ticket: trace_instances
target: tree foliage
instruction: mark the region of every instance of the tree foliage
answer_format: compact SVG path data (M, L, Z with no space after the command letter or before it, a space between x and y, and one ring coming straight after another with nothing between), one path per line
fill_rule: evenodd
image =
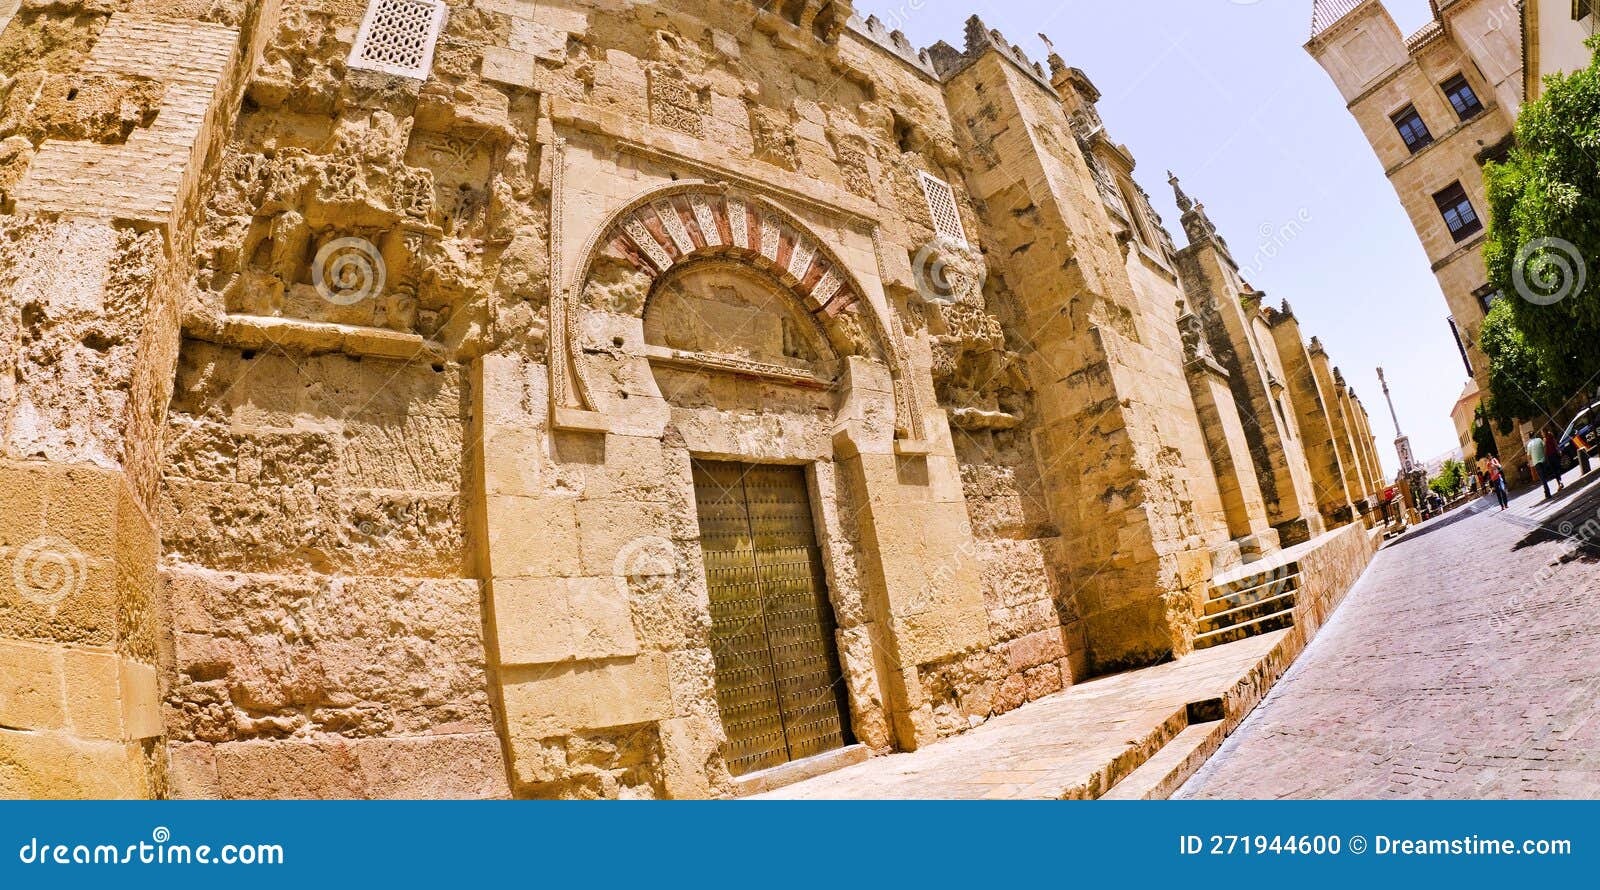
M1514 299L1502 299L1495 302L1484 322L1479 334L1480 348L1490 357L1489 394L1483 405L1485 415L1505 434L1510 434L1515 420L1542 418L1553 404L1563 400L1553 393L1552 372L1545 367L1546 357L1530 344L1528 335L1518 326L1513 309Z
M1439 474L1429 481L1429 488L1447 500L1455 499L1465 485L1467 472L1463 462L1452 458L1445 461Z
M1600 368L1600 278L1588 264L1600 258L1600 58L1598 54L1589 67L1565 76L1547 77L1544 96L1522 108L1515 130L1515 143L1504 162L1485 166L1490 225L1483 253L1490 281L1502 294L1480 337L1480 345L1489 357L1494 420L1505 426L1509 418L1532 419L1577 390L1589 389Z

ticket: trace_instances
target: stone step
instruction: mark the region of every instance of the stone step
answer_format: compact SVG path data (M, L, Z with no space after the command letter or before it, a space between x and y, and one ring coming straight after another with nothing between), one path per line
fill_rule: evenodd
M1232 609L1207 615L1198 623L1197 632L1202 634L1246 623L1279 612L1292 610L1296 601L1296 592L1291 589L1270 598L1247 602Z
M1204 606L1204 615L1212 615L1231 610L1250 603L1272 598L1286 592L1293 592L1299 590L1300 576L1298 574L1273 580L1259 586L1225 594L1219 594L1214 591Z
M1194 649L1199 650L1245 639L1254 636L1293 626L1294 622L1294 609L1290 609L1270 614L1253 620L1217 630L1197 635L1194 641Z
M1145 762L1101 796L1100 800L1163 800L1169 798L1220 746L1225 737L1223 721L1190 724Z
M1212 596L1226 596L1258 587L1276 580L1300 575L1300 568L1297 561L1292 561L1267 571L1256 573L1212 588Z

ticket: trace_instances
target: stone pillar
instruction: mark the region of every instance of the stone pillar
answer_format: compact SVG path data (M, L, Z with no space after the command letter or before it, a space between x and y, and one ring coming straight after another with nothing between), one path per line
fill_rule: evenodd
M1242 416L1252 459L1270 520L1286 547L1319 534L1324 524L1316 508L1311 473L1297 453L1287 419L1281 412L1272 371L1259 353L1255 337L1258 294L1248 290L1225 244L1210 223L1202 207L1180 193L1180 206L1187 206L1183 222L1191 244L1178 254L1185 292L1205 322L1206 330L1218 360L1229 373L1230 385Z
M846 372L833 443L835 471L851 491L860 558L862 592L868 612L879 682L887 689L887 709L896 747L909 752L938 739L933 706L923 682L923 669L987 647L991 639L975 540L945 413L928 405L928 453L909 453L882 422L893 403L892 387L883 369L858 357L846 359Z
M179 310L189 280L196 187L240 93L243 49L238 29L196 21L115 13L85 38L83 70L32 69L47 85L13 112L23 142L7 179L15 213L0 219L0 523L0 788L0 796L128 798L166 795L165 762L156 665L164 630L157 620L159 539L155 521L164 414L170 397L178 346ZM58 93L142 113L130 132L90 132L78 141L45 138L57 109L44 107ZM18 28L52 29L68 41L82 35L50 12L11 21L6 37Z
M1369 508L1366 489L1360 474L1360 465L1345 408L1341 399L1342 385L1336 381L1330 361L1320 341L1314 337L1311 341L1309 355L1319 391L1325 395L1325 406L1334 446L1340 462L1340 479L1346 499L1357 514L1365 514Z
M1356 477L1364 499L1371 499L1382 490L1372 483L1375 476L1371 468L1371 458L1370 437L1367 436L1356 406L1339 368L1335 367L1333 373L1337 395L1345 418L1357 467Z
M1284 311L1276 318L1273 328L1278 354L1286 375L1291 404L1296 414L1303 449L1310 467L1319 510L1330 528L1346 524L1354 518L1352 502L1346 490L1344 470L1336 444L1332 423L1328 411L1328 398L1317 378L1310 350L1305 342L1299 325L1291 309L1285 304Z
M1051 567L1059 580L1060 612L1078 615L1086 641L1088 672L1099 673L1160 661L1181 650L1190 633L1193 598L1202 592L1210 574L1210 553L1194 545L1184 506L1195 500L1164 444L1163 426L1184 422L1163 409L1162 391L1187 387L1178 355L1158 355L1132 334L1141 306L1094 178L1079 145L1066 138L1074 129L1048 82L975 19L969 20L965 54L943 45L929 51L946 83L946 100L958 127L958 151L971 160L965 184L986 211L984 231L996 274L1014 297L1015 330L1028 332L1025 355L1037 388L1035 448L1046 502L1061 534Z
M1365 452L1369 491L1375 494L1380 494L1387 484L1383 474L1382 465L1377 448L1376 440L1370 429L1370 417L1355 392L1351 389L1349 395L1355 410L1356 424L1359 434L1359 440Z
M711 794L704 765L717 746L715 700L702 695L694 709L701 721L679 721L668 677L675 651L689 661L710 662L707 605L679 599L679 592L700 570L686 554L698 554L688 455L667 456L658 434L550 431L548 424L548 376L543 365L516 355L491 354L475 362L475 440L482 442L482 486L476 512L479 572L486 582L491 678L502 704L503 734L513 793L531 797L615 796L617 761L666 760L668 793L685 798ZM586 775L569 768L568 751L593 747L597 758ZM638 630L635 598L653 602L663 619ZM666 621L668 601L685 613Z
M877 634L876 645L885 663L879 670L889 691L888 710L898 749L910 751L937 740L938 732L919 668L986 647L990 639L974 539L953 455L897 456L891 442L862 435L858 426L846 425L835 438L837 469L857 493L860 542L865 552L863 588Z
M1274 549L1277 535L1267 521L1266 510L1249 454L1249 447L1228 380L1228 372L1212 359L1198 356L1186 365L1192 397L1197 409L1216 477L1231 538L1245 549L1257 552Z

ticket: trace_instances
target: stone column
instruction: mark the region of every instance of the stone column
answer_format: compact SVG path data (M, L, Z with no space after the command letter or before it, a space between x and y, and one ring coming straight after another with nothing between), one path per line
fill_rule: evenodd
M1296 452L1286 418L1279 415L1272 373L1258 351L1255 335L1258 294L1248 290L1226 246L1206 216L1203 207L1180 193L1180 206L1187 206L1183 222L1191 244L1178 254L1184 288L1203 319L1218 361L1228 370L1231 388L1241 413L1253 463L1271 523L1286 546L1309 539L1322 531L1323 523L1317 511L1311 474Z
M1320 341L1313 336L1310 344L1309 355L1319 391L1325 395L1324 403L1330 426L1333 443L1340 462L1340 480L1346 500L1358 515L1368 510L1365 485L1360 475L1360 463L1355 450L1355 443L1350 433L1350 425L1341 396L1342 386L1334 379L1331 363Z
M1278 354L1286 375L1291 404L1296 414L1304 451L1311 470L1318 506L1329 528L1349 523L1354 515L1351 499L1347 494L1343 467L1328 410L1328 398L1317 378L1310 350L1303 339L1300 327L1291 309L1285 304L1273 327Z
M1374 474L1371 468L1370 437L1367 436L1356 406L1339 368L1335 367L1333 373L1338 398L1345 417L1357 468L1356 477L1364 499L1370 499L1382 490L1373 485Z

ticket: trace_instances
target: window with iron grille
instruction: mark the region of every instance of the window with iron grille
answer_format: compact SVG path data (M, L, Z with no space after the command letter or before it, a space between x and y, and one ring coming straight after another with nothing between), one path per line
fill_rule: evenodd
M1407 106L1392 117L1393 122L1402 138L1412 153L1416 153L1434 141L1428 129L1413 106Z
M435 47L448 9L441 0L372 0L361 23L348 63L348 67L425 80L430 72Z
M1437 205L1449 230L1456 241L1461 241L1481 230L1483 225L1460 183L1456 182L1434 196Z
M1477 96L1465 79L1463 75L1458 74L1440 86L1461 120L1467 120L1482 112L1483 108Z
M1572 19L1575 21L1580 21L1592 14L1594 9L1593 0L1573 0L1572 9Z
M936 235L953 241L966 248L968 244L957 207L952 187L947 183L925 172L921 172L921 180Z

